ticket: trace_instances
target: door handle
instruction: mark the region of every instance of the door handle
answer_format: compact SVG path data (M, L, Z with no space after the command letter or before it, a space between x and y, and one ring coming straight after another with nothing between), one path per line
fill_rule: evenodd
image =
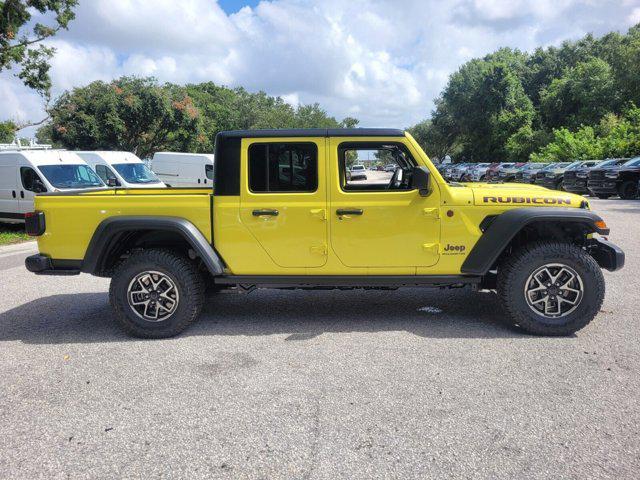
M338 216L349 215L363 215L363 210L361 209L338 209L337 208L336 213Z
M263 216L278 216L279 213L278 210L266 209L263 209L259 210L254 210L252 211L252 215L256 217Z
M23 200L24 198L24 191L20 191L20 196Z
M12 191L12 197L15 198L16 198L16 191Z

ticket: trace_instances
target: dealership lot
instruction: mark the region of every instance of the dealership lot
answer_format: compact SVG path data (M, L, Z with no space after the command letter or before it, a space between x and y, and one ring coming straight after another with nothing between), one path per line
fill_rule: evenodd
M460 478L637 478L640 467L640 343L638 339L638 274L640 267L640 201L589 201L611 226L612 240L627 252L627 266L617 274L605 272L608 293L601 312L593 323L572 338L538 338L502 326L496 297L464 290L332 291L261 291L246 295L221 294L211 299L200 322L175 339L156 341L131 339L113 324L107 298L108 280L89 277L35 277L21 266L33 243L0 249L1 286L0 313L0 478L166 477L291 478L449 477Z

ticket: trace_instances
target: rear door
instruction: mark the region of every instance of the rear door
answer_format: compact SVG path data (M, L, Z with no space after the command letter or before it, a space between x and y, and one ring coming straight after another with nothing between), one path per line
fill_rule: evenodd
M284 267L322 267L327 261L327 241L325 161L325 138L282 138L278 139L243 139L241 158L241 192L240 215L242 222L277 266Z

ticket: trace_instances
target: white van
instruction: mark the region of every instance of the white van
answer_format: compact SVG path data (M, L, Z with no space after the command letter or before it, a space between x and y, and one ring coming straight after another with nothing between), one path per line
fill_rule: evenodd
M105 184L112 187L137 188L164 188L167 186L163 182L158 179L142 160L132 153L123 151L81 151L75 152L92 168Z
M159 152L153 155L152 166L152 170L167 186L174 187L210 187L213 183L213 176L214 154L200 154L169 152Z
M24 214L34 210L33 199L35 195L40 193L92 188L107 188L94 172L79 156L72 152L61 150L30 150L0 151L0 222L19 223L24 222Z

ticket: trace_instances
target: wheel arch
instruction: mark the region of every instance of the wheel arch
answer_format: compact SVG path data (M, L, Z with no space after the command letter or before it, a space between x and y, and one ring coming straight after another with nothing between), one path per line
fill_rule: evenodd
M120 258L133 248L169 247L190 249L200 258L207 269L214 276L221 275L224 270L224 265L221 259L207 240L197 227L187 220L179 217L157 216L120 216L106 219L98 225L87 248L80 271L104 277Z
M543 207L534 207L509 210L499 215L486 217L480 226L483 234L467 256L461 268L462 274L485 275L496 266L501 256L508 253L512 247L532 241L543 239L568 240L572 243L584 242L586 235L591 233L608 234L609 230L598 225L603 220L597 214L585 209L578 209Z

